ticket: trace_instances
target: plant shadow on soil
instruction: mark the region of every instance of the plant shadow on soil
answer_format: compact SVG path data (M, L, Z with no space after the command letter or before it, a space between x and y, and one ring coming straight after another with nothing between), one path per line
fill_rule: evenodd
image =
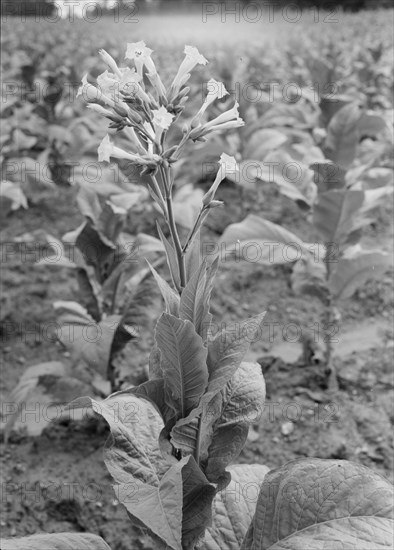
M326 379L321 365L306 362L293 355L291 362L273 351L287 345L281 329L273 342L264 332L262 341L254 343L247 359L260 361L267 384L267 401L250 432L250 436L238 462L259 463L275 468L294 458L311 457L347 459L359 462L392 479L393 434L393 380L391 370L393 350L390 328L392 305L392 286L390 276L366 286L347 302L343 312L342 327L343 340L348 342L335 359L339 376L339 393L332 397L326 393ZM52 423L36 438L14 433L7 446L0 446L3 515L1 519L2 537L19 536L39 532L88 531L101 535L114 550L153 549L150 539L132 526L122 505L117 502L103 459L102 449L108 434L107 425L91 417L79 422ZM1 395L3 402L27 366L47 360L63 360L64 350L49 339L22 337L27 323L54 322L53 299L74 299L77 286L73 277L66 269L34 268L34 257L25 261L15 250L3 263L3 296L7 298L1 324L2 336L2 375ZM220 267L213 299L213 312L217 323L235 321L267 310L267 323L277 322L279 327L292 322L305 328L319 318L318 303L293 294L289 285L289 267L223 262ZM297 207L270 189L265 190L264 200L255 201L253 195L243 197L241 210L238 189L224 184L219 197L230 207L211 216L205 238L215 240L227 224L243 219L249 210L285 226L306 238L308 226ZM2 243L13 242L16 236L30 234L38 241L46 231L58 238L81 222L74 200L74 190L60 187L57 197L51 196L26 211L13 213L3 231ZM382 211L376 228L372 228L366 238L380 237L389 244L391 236L389 204ZM136 370L147 361L151 335L141 344L133 344L133 367L128 381L135 383ZM152 222L141 216L130 219L130 232L145 231L154 234ZM379 326L374 338L365 346L368 324ZM365 341L361 346L360 333Z

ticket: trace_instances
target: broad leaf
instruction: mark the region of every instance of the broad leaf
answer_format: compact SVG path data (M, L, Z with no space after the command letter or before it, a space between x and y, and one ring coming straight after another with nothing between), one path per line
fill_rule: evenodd
M202 337L206 330L207 319L206 318L207 312L205 300L205 292L207 277L207 261L205 259L198 270L192 275L182 292L180 302L179 314L181 318L192 322L197 333Z
M31 392L39 383L41 378L48 377L52 377L56 378L63 377L69 374L69 369L63 363L56 361L42 363L28 367L21 377L17 385L10 394L8 401L4 409L5 413L2 419L5 423L3 428L4 430L4 437L6 442L19 413L21 405L27 401ZM6 409L10 407L8 411Z
M107 543L99 536L87 533L83 533L61 532L62 533L40 534L18 538L8 539L0 539L0 545L2 550L91 550L111 550Z
M231 253L236 261L244 260L266 265L277 264L281 264L295 261L301 257L303 252L308 251L307 245L298 237L293 233L283 227L253 214L249 214L242 222L229 225L224 232L219 242L219 246L222 250L226 246L226 258Z
M202 338L197 334L193 325L190 321L179 319L164 312L158 321L155 333L156 342L161 353L161 364L165 381L165 392L167 403L171 406L175 406L180 416L185 417L191 410L197 406L208 382L207 351L203 344Z
M166 424L175 416L174 410L167 405L165 401L164 388L164 381L161 377L156 379L150 380L137 386L128 388L124 390L115 393L113 396L121 395L123 396L134 395L142 399L145 399L153 405L162 417L164 424Z
M263 161L268 153L284 144L289 138L283 133L275 129L263 128L254 133L249 140L244 151L244 158L249 158L254 160Z
M316 183L319 193L325 192L334 189L340 189L345 187L345 170L338 165L328 160L326 161L321 161L311 164L310 167L314 172L314 182Z
M188 459L177 462L175 458L170 462L162 457L158 444L159 435L163 425L161 418L149 402L129 394L116 394L101 402L95 401L89 398L82 398L70 404L68 408L91 407L108 422L112 434L105 447L105 463L115 482L114 488L117 498L126 508L130 516L138 525L146 527L151 535L167 544L173 550L182 550L181 540L182 536L182 470Z
M339 253L347 244L352 244L350 238L354 232L361 227L364 223L358 214L363 205L364 199L364 192L356 190L334 190L320 194L317 203L314 208L313 219L315 227L324 243L329 243L337 248Z
M332 118L329 123L327 130L327 136L325 146L325 152L327 157L344 169L347 169L352 163L356 155L357 148L359 137L359 123L363 114L362 108L356 102L342 107Z
M1 213L3 214L4 218L9 212L17 210L22 207L26 209L28 206L27 199L22 190L19 183L4 180L0 182L0 195Z
M268 473L265 478L258 500L254 517L242 545L241 550L334 550L350 548L361 550L392 548L393 518L393 487L387 480L362 465L343 460L298 459Z
M256 363L243 362L221 392L221 412L214 425L210 445L206 452L207 460L204 468L207 478L211 481L217 483L221 480L225 468L237 458L243 447L247 437L249 424L258 422L263 413L265 400L265 384L260 365ZM213 415L216 411L211 407L205 412Z
M260 489L265 477L269 471L268 467L258 464L237 464L229 467L231 478L229 485L223 490L217 493L214 502L213 524L208 530L201 550L239 550L254 514Z
M79 209L83 216L89 219L94 223L98 222L102 209L97 193L90 187L85 186L81 185L76 198Z
M55 302L54 307L62 312L59 319L61 325L61 329L59 339L71 352L73 360L76 362L81 359L85 361L87 365L96 371L104 377L107 377L107 370L111 354L111 349L114 338L121 319L121 315L110 315L98 323L93 320L82 307L74 302Z
M364 191L364 201L363 205L361 209L362 214L366 214L372 210L382 205L384 199L389 195L393 194L394 190L393 186L385 186L379 188L367 190Z
M268 181L272 181L277 184L281 193L295 201L300 205L308 208L312 206L316 196L316 185L313 172L306 164L299 159L295 160L288 152L280 150L269 154L261 165L262 175L258 177L263 180L267 178L263 173L268 169L272 175Z
M215 487L209 483L207 479L192 456L188 460L182 469L183 495L182 522L182 544L184 549L194 549L197 542L203 538L206 529L212 522L212 502L216 493Z
M190 453L194 452L196 445L209 446L214 422L220 417L223 405L223 399L219 394L223 390L234 375L239 367L252 342L258 339L261 333L261 326L265 313L239 323L227 326L220 331L216 335L208 344L208 356L207 361L209 372L209 378L207 390L202 397L197 408L193 409L187 417L178 420L171 433L174 445ZM201 418L202 426L202 440L197 442L198 426L198 418Z
M185 255L185 264L186 266L187 282L199 268L201 263L201 252L200 229L196 234L191 245L190 246Z
M214 394L225 386L235 373L240 365L252 342L257 341L261 335L261 325L265 316L265 312L256 316L235 324L228 325L217 333L213 339L209 342L208 349L208 357L207 361L209 373L209 380L207 393Z
M152 265L148 262L149 267L155 279L160 290L166 305L166 312L171 314L175 316L179 315L180 300L179 296L157 272Z
M370 279L376 279L380 277L389 269L392 264L392 258L390 255L380 251L360 251L357 255L349 257L343 257L339 259L335 270L329 280L329 285L331 292L336 299L345 299L351 297L353 293Z

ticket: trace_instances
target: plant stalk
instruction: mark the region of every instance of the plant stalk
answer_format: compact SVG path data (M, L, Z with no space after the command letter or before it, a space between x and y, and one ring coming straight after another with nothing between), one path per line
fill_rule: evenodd
M168 218L167 222L174 245L177 257L181 290L186 286L186 270L184 253L176 226L173 210L172 193L172 185L170 173L170 167L161 169L161 173L166 196L165 196Z
M333 344L330 329L334 317L333 312L333 300L330 290L329 292L325 306L324 319L323 321L324 325L325 359L326 370L328 374L328 390L333 393L338 391L339 387L338 386L337 374L335 366L332 359L333 351ZM331 274L330 262L326 260L329 257L328 250L325 257L326 271L326 279L328 288L329 281Z

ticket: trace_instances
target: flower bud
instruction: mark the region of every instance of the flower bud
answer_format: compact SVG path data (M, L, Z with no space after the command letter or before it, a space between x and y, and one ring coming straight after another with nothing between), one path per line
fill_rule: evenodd
M113 106L114 111L122 117L126 117L129 115L129 111L124 108L121 104L117 103L115 103L114 108Z

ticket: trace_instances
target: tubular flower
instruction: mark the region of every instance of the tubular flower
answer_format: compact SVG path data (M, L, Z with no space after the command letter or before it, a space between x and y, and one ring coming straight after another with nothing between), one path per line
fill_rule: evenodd
M155 136L157 140L159 140L164 130L168 130L172 122L174 115L170 114L165 108L166 107L161 106L158 110L152 110L153 118L153 123L155 130Z
M202 200L203 205L207 206L211 203L220 184L226 176L228 174L239 174L239 166L235 158L224 153L222 153L219 162L220 166L214 181L212 185L208 191L204 196Z
M113 58L106 50L100 48L99 53L99 54L103 60L108 66L116 76L121 77L121 73L119 68L116 62Z
M141 77L144 65L150 73L157 73L156 68L154 63L150 56L154 51L147 47L144 41L140 41L135 43L128 43L125 58L133 60L138 73Z
M98 158L99 162L105 161L110 163L110 157L115 158L129 160L136 164L140 165L144 165L148 166L155 167L160 159L161 158L156 155L146 158L144 158L137 154L129 153L120 148L116 146L111 142L108 133L103 139L98 148Z
M199 53L198 49L194 47L186 45L184 51L185 57L180 66L172 84L171 88L174 98L181 88L190 77L190 73L195 67L198 64L206 65L208 61L203 55Z
M190 134L190 139L194 140L198 139L214 131L220 131L233 128L236 128L244 125L244 121L239 117L238 109L239 105L236 101L233 108L223 113L212 120L197 127L192 130Z
M170 114L162 105L159 109L155 110L152 111L153 117L153 124L158 127L162 128L163 130L167 130L170 126L174 117L174 115Z
M104 116L112 118L114 117L114 113L108 109L105 108L95 103L91 103L87 105L87 108L96 112Z
M122 74L120 82L121 90L124 94L134 97L138 97L141 101L148 105L150 104L150 99L146 92L143 89L140 83L142 80L142 76L137 72L133 69L126 68L122 69L121 68Z
M226 95L228 95L228 92L222 82L219 82L213 79L210 79L207 84L207 88L208 92L203 104L198 112L193 119L191 124L192 128L199 124L206 110L216 99L220 99Z
M91 84L87 80L87 75L86 73L82 79L82 84L79 88L77 93L77 97L82 96L84 100L90 103L96 103L102 106L110 107L114 109L116 105L115 101L102 92L102 90L97 88ZM123 116L127 115L127 105L121 105L126 109L122 115Z

